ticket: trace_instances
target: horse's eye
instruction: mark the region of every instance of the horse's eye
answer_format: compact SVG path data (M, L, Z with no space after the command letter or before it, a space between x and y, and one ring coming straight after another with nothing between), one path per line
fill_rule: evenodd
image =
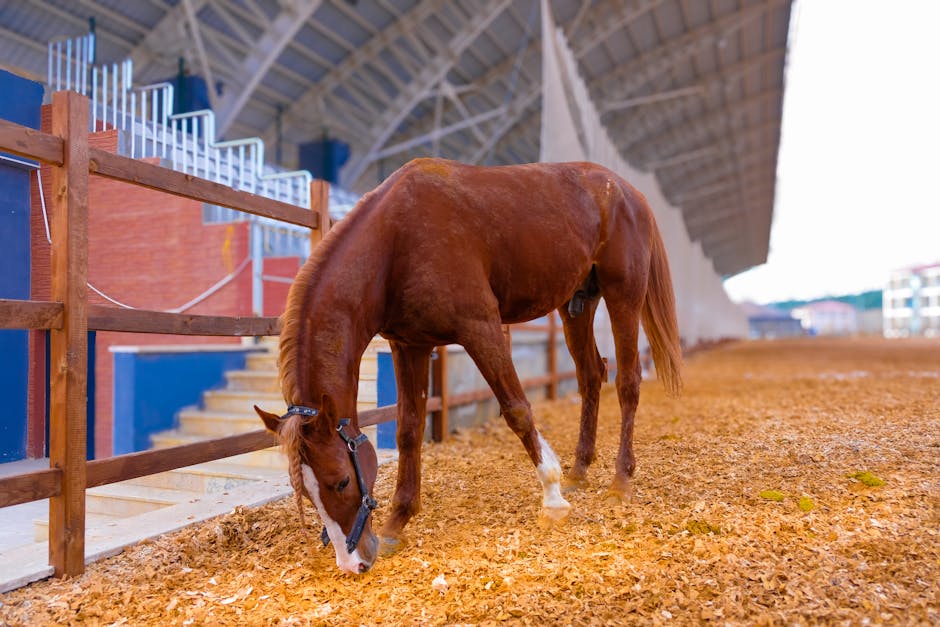
M350 481L350 479L347 475L347 477L338 483L335 488L337 492L342 492L348 485Z

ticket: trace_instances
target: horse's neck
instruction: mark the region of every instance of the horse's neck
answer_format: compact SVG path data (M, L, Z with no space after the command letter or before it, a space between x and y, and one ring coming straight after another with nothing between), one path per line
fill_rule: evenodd
M298 339L297 349L302 355L301 360L310 366L305 374L306 378L297 382L301 387L308 387L304 396L326 393L332 397L344 415L355 415L359 363L366 348L379 329L375 321L382 315L375 309L381 305L376 302L374 287L375 277L362 268L354 247L340 246L330 251L329 261L320 265L306 296L310 309L301 314L314 320L314 328ZM320 398L310 398L313 403Z

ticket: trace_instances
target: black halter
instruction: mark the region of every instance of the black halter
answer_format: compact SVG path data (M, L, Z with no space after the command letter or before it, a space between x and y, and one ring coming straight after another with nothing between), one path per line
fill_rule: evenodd
M364 529L365 524L372 511L377 508L378 502L370 495L361 471L357 452L360 445L367 441L367 436L361 433L354 438L349 436L343 429L350 424L350 419L341 419L336 429L340 438L346 443L362 498L362 502L351 530L346 542L347 551L351 554L358 544ZM318 415L319 410L307 407L293 405L288 407L287 413L281 418L286 418L291 415L300 415L314 417ZM325 546L331 542L326 527L321 532L321 540Z

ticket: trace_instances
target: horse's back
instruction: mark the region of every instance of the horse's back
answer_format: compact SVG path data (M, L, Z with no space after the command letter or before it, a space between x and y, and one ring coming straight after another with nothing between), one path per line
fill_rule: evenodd
M402 168L374 192L373 210L381 214L385 230L394 232L390 253L389 283L396 293L390 297L394 316L403 319L426 318L443 306L455 312L465 311L490 298L495 298L503 321L514 322L538 317L562 305L585 279L607 242L611 211L622 212L623 197L620 178L600 166L583 163L533 164L516 166L476 167L439 159L416 159ZM624 217L615 217L613 223L620 223ZM451 303L442 305L445 294Z

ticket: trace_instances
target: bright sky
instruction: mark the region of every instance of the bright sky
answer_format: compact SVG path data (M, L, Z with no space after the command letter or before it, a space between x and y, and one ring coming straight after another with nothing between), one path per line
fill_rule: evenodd
M795 298L806 299L882 288L891 269L940 261L940 29L940 0L798 0L794 3L773 225L768 263L726 280L725 287L732 300L764 303Z

